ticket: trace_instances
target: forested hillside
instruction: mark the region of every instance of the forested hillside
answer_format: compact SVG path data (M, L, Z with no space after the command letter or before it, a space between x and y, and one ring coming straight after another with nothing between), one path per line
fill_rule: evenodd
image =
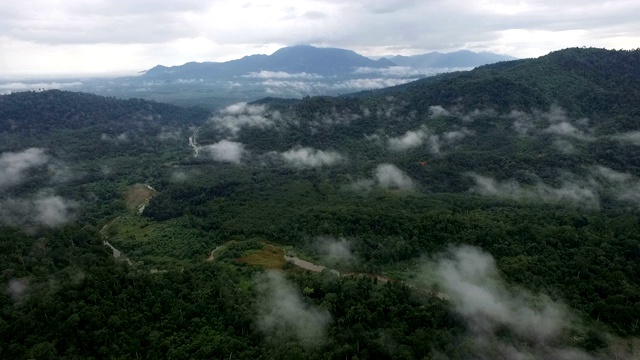
M640 104L640 52L569 48L537 59L512 61L427 79L392 88L340 97L311 97L300 100L271 99L233 105L212 113L139 100L119 100L57 90L0 96L0 267L3 271L0 357L23 359L147 358L340 359L576 359L637 358L640 314Z

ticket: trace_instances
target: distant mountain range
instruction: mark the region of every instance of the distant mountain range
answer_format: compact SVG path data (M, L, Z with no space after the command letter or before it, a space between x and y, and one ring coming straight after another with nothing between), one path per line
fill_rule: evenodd
M177 66L167 67L159 65L145 72L144 76L158 78L169 78L178 77L191 78L195 77L208 79L213 78L227 78L265 71L276 72L284 72L292 74L302 73L315 74L323 76L342 75L351 73L354 69L362 67L373 68L383 68L396 65L387 59L373 60L349 50L334 48L321 48L305 45L282 48L270 55L256 55L246 56L240 59L223 62L192 62Z
M503 61L517 60L517 58L507 55L502 55L489 52L483 52L477 53L465 50L448 53L432 52L424 54L411 56L405 56L399 55L386 58L398 66L406 66L418 69L437 68L460 68L475 67Z
M393 56L389 58L371 59L350 50L335 48L320 48L306 45L281 48L270 55L253 55L226 62L191 62L177 66L158 65L135 76L112 79L97 78L93 79L61 80L49 83L40 80L21 83L0 84L0 93L36 88L52 89L69 89L122 98L142 98L186 106L201 106L211 110L216 110L241 101L253 101L266 97L301 98L305 96L346 94L366 90L379 89L401 84L445 72L470 69L484 64L513 59L509 56L463 51L448 54L434 53L412 56Z
M500 55L487 52L477 53L469 51L459 51L451 53L442 53L434 52L422 55L408 56L397 56L373 60L350 50L335 48L322 48L306 45L300 45L282 48L270 55L253 55L225 62L190 62L183 65L168 67L159 65L145 72L143 76L148 78L169 79L181 78L224 79L232 77L245 76L262 72L281 72L291 74L314 74L322 76L346 76L353 75L354 71L364 68L370 70L387 68L396 66L411 67L418 71L426 69L443 68L469 68L501 61L516 59L507 55Z

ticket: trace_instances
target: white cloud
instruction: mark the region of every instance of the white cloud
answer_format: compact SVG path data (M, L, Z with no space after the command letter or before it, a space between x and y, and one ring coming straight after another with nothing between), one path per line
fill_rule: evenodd
M430 115L432 117L451 116L450 112L445 109L441 106L440 105L437 105L429 107Z
M288 163L297 168L310 168L334 165L335 164L344 160L345 158L337 152L333 151L324 151L306 147L292 149L285 152L281 153L281 157Z
M11 198L0 201L0 223L14 226L25 227L39 226L50 227L57 227L71 221L75 216L79 205L75 202L43 191L33 197L29 198Z
M383 76L390 77L414 77L419 76L423 74L421 71L410 67L398 66L393 66L389 67L380 68L362 67L355 69L354 74L379 74Z
M560 123L551 124L548 128L543 131L551 134L559 135L565 137L575 138L576 139L585 141L592 140L592 138L571 124L567 122L558 122Z
M0 189L10 186L19 184L24 178L26 172L31 168L41 166L47 163L49 159L42 148L30 148L20 152L5 152L0 155Z
M414 131L407 131L404 135L388 139L388 145L391 150L396 151L403 151L423 145L425 141L429 138L429 131L425 126L419 129Z
M428 284L432 284L434 280L453 307L466 323L470 336L475 343L479 359L501 358L508 359L551 359L594 360L587 353L557 341L577 327L576 320L565 305L551 300L545 294L534 294L526 290L511 286L502 279L492 256L474 247L462 246L452 248L440 258L425 265L420 278ZM509 330L513 335L505 337L498 334L504 329Z
M456 1L421 2L417 1L390 2L370 1L300 0L290 7L278 2L259 0L248 3L226 0L212 2L202 0L155 2L146 0L127 3L99 0L89 3L72 0L61 2L35 0L27 2L7 1L1 3L0 45L5 73L57 73L137 71L150 68L159 63L173 65L194 61L223 61L257 53L270 53L281 46L306 43L350 48L369 56L393 54L411 55L436 50L447 51L461 49L494 51L524 57L541 55L553 50L570 46L590 46L614 48L635 48L640 41L640 34L634 14L640 13L640 4L633 1L604 2L588 1L526 1L514 6L499 2L478 2L462 6Z
M232 136L237 136L242 128L256 128L265 129L275 125L275 120L279 119L279 113L267 114L265 105L251 105L243 102L231 105L224 109L218 114L208 120L214 128L227 133Z
M640 131L634 131L632 132L628 132L612 136L613 139L623 142L630 143L630 144L640 146Z
M390 150L395 151L403 151L422 146L422 145L426 144L432 154L439 154L444 143L445 144L451 144L475 133L466 128L459 130L447 132L440 134L432 134L427 127L423 126L416 130L411 130L400 136L388 139L388 145Z
M247 152L245 149L243 143L235 142L224 139L214 144L199 147L200 151L208 153L214 161L223 162L227 162L231 163L240 164L243 157Z
M301 73L289 73L282 71L263 71L258 72L254 72L243 75L243 77L252 78L277 79L320 79L324 77L321 75L303 72Z
M401 170L392 164L381 164L376 167L374 173L375 179L378 185L383 188L396 189L411 190L415 188L415 185L412 179Z
M325 310L319 309L305 302L302 297L301 291L283 277L281 273L272 271L258 276L254 282L259 298L257 302L259 317L257 321L258 328L270 341L279 341L289 339L297 340L306 347L311 347L322 344L326 339L326 332L332 316Z
M522 187L518 182L511 180L512 181L499 182L492 178L483 176L473 173L467 174L474 179L476 185L472 190L482 195L503 197L516 200L539 201L550 203L565 202L569 202L591 208L599 208L599 202L598 185L591 181L563 181L561 187L553 187L540 182L532 186Z

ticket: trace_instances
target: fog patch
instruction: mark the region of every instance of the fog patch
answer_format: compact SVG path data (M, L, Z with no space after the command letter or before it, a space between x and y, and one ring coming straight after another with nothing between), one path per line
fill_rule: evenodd
M240 164L243 157L247 152L244 147L242 143L232 141L224 139L214 144L202 146L199 147L200 151L204 152L209 154L214 161L231 163Z
M532 186L523 187L517 182L513 180L499 182L492 178L472 173L467 173L475 181L475 185L471 191L487 196L494 196L518 200L539 201L547 203L569 202L595 209L599 209L599 196L597 190L597 185L592 181L583 182L565 180L560 187L553 187L540 182Z
M313 168L333 165L346 159L343 156L337 152L333 151L323 151L308 147L302 147L289 150L280 154L283 160L287 163L297 168Z
M227 133L231 136L236 137L242 128L254 128L265 129L274 126L275 121L279 119L279 112L267 113L267 107L264 105L251 105L244 102L228 106L217 114L209 119L209 123L217 130Z
M459 130L447 132L440 134L432 134L426 126L423 126L416 130L411 130L400 136L391 138L387 141L389 149L393 151L405 151L410 149L419 147L426 144L429 150L433 154L439 154L443 145L447 144L451 144L475 133L465 128Z
M451 113L439 105L434 105L436 106L430 106L429 108L429 112L431 117L436 117L451 116Z
M574 145L569 141L562 139L555 139L553 142L553 146L559 151L563 154L567 155L571 155L576 154L576 150Z
M415 185L412 179L401 170L392 164L379 164L374 172L374 175L377 185L383 188L394 189L411 190L415 188Z
M47 163L49 159L44 150L40 148L30 148L20 152L5 152L0 155L0 189L21 183L24 179L25 173L31 168L41 166Z
M7 285L6 293L13 299L11 300L17 301L21 300L26 294L29 287L26 279L19 279L10 279Z
M46 83L42 82L34 83L13 82L11 83L6 83L0 84L0 94L8 94L13 92L26 91L40 91L56 89L62 89L77 88L82 86L84 84L81 82L52 82Z
M162 128L162 131L157 135L157 139L161 141L174 140L178 140L181 138L182 134L181 130L179 129Z
M608 185L615 198L621 201L630 202L640 205L640 179L639 179L631 174L620 172L614 170L600 165L591 167L592 174Z
M535 129L535 126L532 115L526 113L521 111L516 110L512 110L510 114L506 117L514 120L512 127L519 135L523 136L527 135Z
M129 137L127 133L125 132L122 133L115 136L111 136L105 133L102 133L100 139L103 141L109 141L117 143L125 143L129 141Z
M561 340L568 339L571 331L577 329L575 320L567 307L543 294L535 294L523 289L511 286L504 281L492 256L473 246L451 247L448 252L425 265L420 278L429 283L438 285L457 313L461 315L476 346L476 355L478 359L586 359L593 359L590 355L579 349L563 345ZM501 336L506 330L516 336Z
M10 198L0 201L0 223L7 225L23 227L43 226L46 227L58 227L74 219L79 206L75 201L69 200L59 196L47 193L47 191L43 191L31 198Z
M354 71L355 74L379 74L383 76L392 77L396 77L421 76L423 73L419 70L410 67L404 66L391 66L383 68L361 67L357 68Z
M408 131L404 134L398 137L390 138L388 140L388 144L389 148L393 151L403 151L423 145L425 141L429 138L430 134L428 129L424 126L419 129L412 131Z
M613 139L622 142L628 143L633 145L640 146L640 131L634 131L632 132L628 132L612 136Z
M279 79L289 79L293 78L306 79L320 79L324 77L317 74L304 72L300 73L289 73L282 71L263 71L257 72L252 72L242 76L242 77L249 78L274 79L272 78Z
M257 303L258 309L257 327L269 341L278 341L292 339L298 340L305 348L320 345L325 342L327 328L332 319L329 312L320 309L306 302L303 298L300 290L291 283L279 272L270 271L259 275L254 278L254 285L258 295Z
M565 137L573 138L578 140L587 141L593 140L593 138L577 128L568 122L562 122L552 124L547 128L542 131L545 133L553 134Z
M329 266L343 266L351 264L355 259L352 252L353 244L344 238L322 237L318 237L314 243L314 247L318 253L319 253L323 263L325 263Z

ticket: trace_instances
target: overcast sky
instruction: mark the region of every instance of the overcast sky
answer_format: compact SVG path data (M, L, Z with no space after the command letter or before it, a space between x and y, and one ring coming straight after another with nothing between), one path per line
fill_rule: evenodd
M301 0L291 1L269 0L244 1L240 0L1 0L0 5L0 78L17 78L37 75L100 74L126 74L148 69L157 64L178 65L191 61L225 61L256 53L269 54L284 46L302 44L348 48L368 56L391 54L411 55L433 51L447 52L463 49L501 53L523 58L540 56L557 49L576 46L589 46L621 49L640 48L640 0L603 1L599 0L362 0Z

